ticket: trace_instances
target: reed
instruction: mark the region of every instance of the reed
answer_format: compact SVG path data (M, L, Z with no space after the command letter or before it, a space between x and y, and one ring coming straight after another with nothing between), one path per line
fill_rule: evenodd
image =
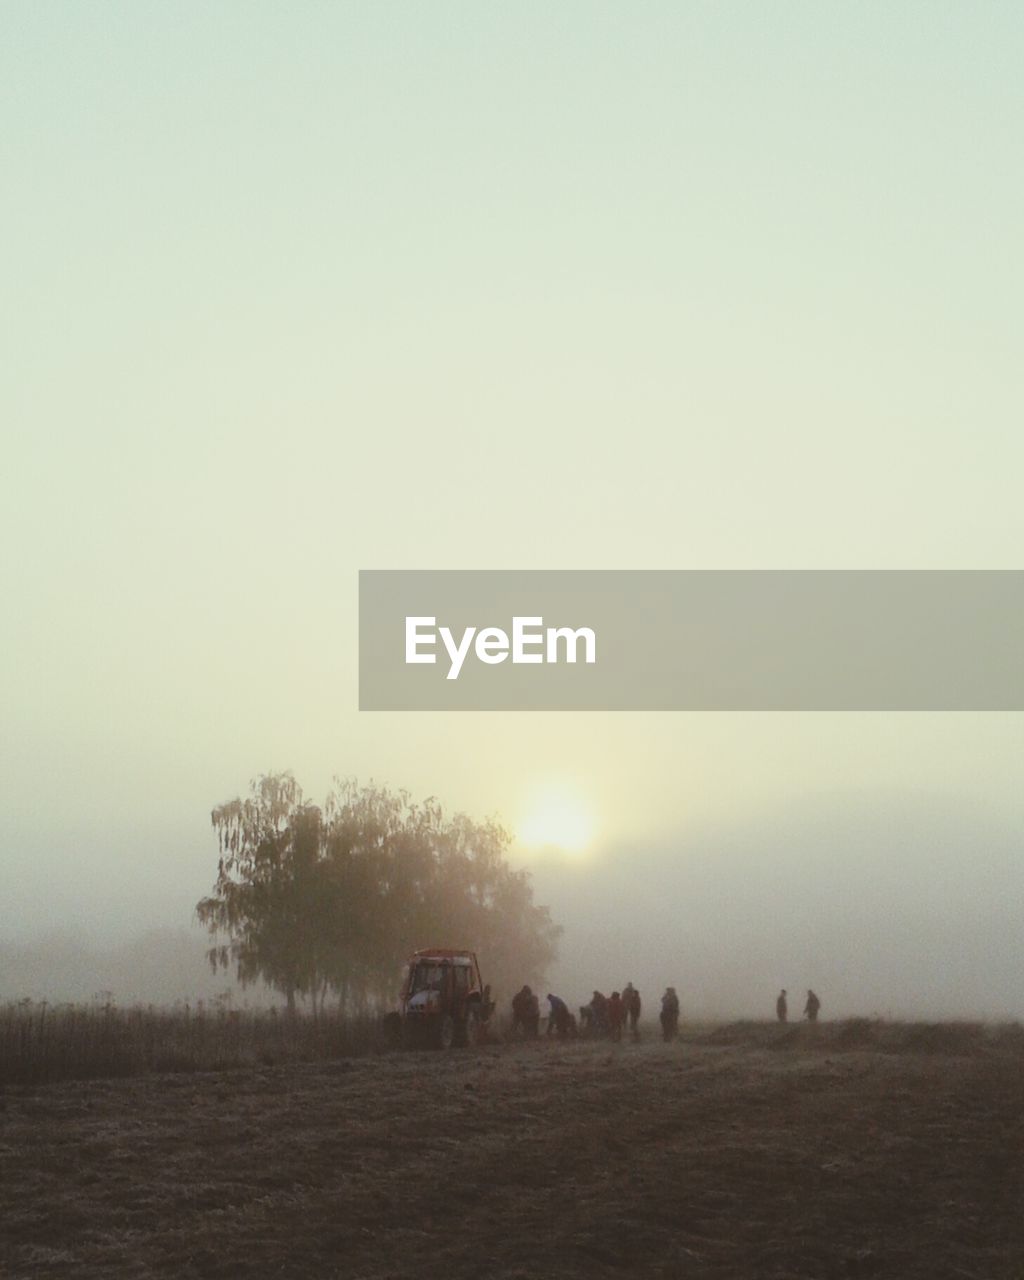
M0 1084L27 1084L162 1072L190 1072L341 1058L369 1053L379 1045L379 1021L374 1017L352 1017L333 1013L288 1015L276 1009L232 1009L198 1003L169 1007L121 1007L109 1002L86 1005L55 1005L27 1000L0 1006Z

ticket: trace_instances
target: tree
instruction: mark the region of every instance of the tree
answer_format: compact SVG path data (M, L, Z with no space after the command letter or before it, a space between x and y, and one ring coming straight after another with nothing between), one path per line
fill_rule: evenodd
M393 997L402 961L411 951L432 944L476 949L489 980L499 989L538 980L556 955L559 932L546 908L535 905L528 873L511 869L505 858L512 836L495 821L475 822L461 813L449 818L434 799L416 805L406 792L348 781L336 782L322 808L308 803L290 773L258 777L248 796L217 807L211 815L221 851L213 894L197 904L197 917L219 941L208 953L214 968L234 966L243 985L261 979L284 994L291 1010L301 994L320 1012L331 990L344 1010L363 1010Z
M321 817L318 809L304 803L301 790L291 774L261 776L252 785L249 799L237 799L212 810L212 823L218 834L220 857L213 895L198 902L197 917L215 935L227 935L227 943L212 947L208 955L214 968L235 964L239 981L244 985L261 979L285 995L290 1011L295 1009L296 994L317 993L320 976L315 938L323 907L319 892L321 877L319 859Z

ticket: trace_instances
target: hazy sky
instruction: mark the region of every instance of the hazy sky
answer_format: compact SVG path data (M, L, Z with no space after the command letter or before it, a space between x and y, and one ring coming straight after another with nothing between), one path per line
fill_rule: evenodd
M1024 18L1017 4L200 4L10 4L0 12L0 233L5 255L0 307L0 567L0 936L21 937L53 925L120 937L142 924L183 923L216 872L208 811L266 769L290 767L316 796L334 773L376 777L519 826L537 813L537 793L564 790L593 826L592 882L637 839L672 860L685 835L831 802L870 818L878 792L986 816L1020 837L1024 723L1020 715L359 715L356 708L356 576L359 568L1019 568L1023 543L1020 348ZM993 909L1024 881L1014 861L989 895ZM826 884L849 849L813 872ZM985 859L967 835L958 857Z

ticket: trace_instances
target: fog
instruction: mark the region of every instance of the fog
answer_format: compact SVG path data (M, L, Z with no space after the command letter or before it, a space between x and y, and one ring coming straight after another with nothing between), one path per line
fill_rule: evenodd
M820 801L662 843L623 848L594 866L547 862L536 870L540 898L554 902L566 932L553 983L573 996L634 982L650 1002L669 984L676 986L685 1010L698 1017L771 1017L778 989L789 990L791 1010L812 986L823 1000L823 1016L962 1017L1020 1017L1024 1011L1019 903L1024 897L1021 816L995 817L933 796L892 794Z
M206 960L206 942L195 930L169 928L148 930L129 941L104 946L71 931L52 932L32 942L0 943L0 1000L13 1001L24 999L54 1003L99 1003L172 1005L230 999L235 1005L267 1003L267 993L259 987L241 991L229 974L214 974Z
M596 988L609 992L631 980L641 991L650 1014L666 984L677 986L685 1017L724 1019L771 1016L779 988L789 990L791 1009L801 1009L806 988L813 987L823 1000L823 1017L876 1016L900 1018L1018 1018L1024 1016L1019 904L1024 898L1023 822L1021 813L994 814L935 794L892 792L829 797L765 810L759 817L690 830L672 839L621 844L575 858L551 851L537 858L531 869L537 897L564 928L559 957L546 986L577 1006ZM239 989L229 973L212 974L205 959L206 935L187 919L116 942L63 931L0 946L0 999L166 1003L218 999L254 1004L275 999L262 988ZM452 939L453 945L473 945L473 939ZM495 992L504 1003L512 992Z
M576 857L514 849L566 933L549 982L572 1002L633 979L651 1004L666 982L678 986L685 1011L727 1017L770 1014L777 988L818 990L825 1014L1024 1015L1019 937L1022 715L407 715L358 711L356 581L359 569L1018 569L1024 539L1022 397L1019 356L1021 167L1006 163L1023 109L1019 9L951 10L932 25L897 17L880 33L870 9L809 6L782 22L766 7L652 5L645 13L575 4L567 12L464 5L446 22L425 6L249 7L243 24L228 9L133 7L131 21L87 7L22 6L0 46L5 190L0 229L12 252L4 289L0 501L0 996L134 1001L213 997L230 985L208 973L192 911L217 874L208 813L263 772L289 767L317 801L335 774L379 779L478 818L496 812L518 833L534 829L534 790L569 788L593 837Z

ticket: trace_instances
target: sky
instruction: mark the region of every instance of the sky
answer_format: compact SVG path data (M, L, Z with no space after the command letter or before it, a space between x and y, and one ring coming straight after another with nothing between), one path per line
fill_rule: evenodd
M872 901L865 858L887 848L882 812L899 816L895 925L877 926L922 941L899 999L943 1002L921 975L929 946L913 915L943 822L949 866L972 869L970 973L999 972L998 1007L1024 1011L1007 935L989 926L1024 888L1021 715L360 714L356 708L356 593L359 568L1019 568L1024 538L1019 227L1024 223L1022 13L1012 4L402 4L6 4L0 14L0 240L5 248L0 310L0 938L18 942L55 929L105 942L184 925L217 872L209 810L266 770L290 768L315 798L335 775L376 778L529 832L552 806L570 809L589 832L582 852L515 850L568 930L559 977L573 983L627 865L643 866L646 887L746 883L753 865L768 884L792 847L818 851L765 928L806 941L803 884ZM776 982L784 962L753 956L729 991ZM950 939L963 919L964 884L954 876L940 905ZM741 830L751 862L728 858ZM677 963L701 970L692 946Z

